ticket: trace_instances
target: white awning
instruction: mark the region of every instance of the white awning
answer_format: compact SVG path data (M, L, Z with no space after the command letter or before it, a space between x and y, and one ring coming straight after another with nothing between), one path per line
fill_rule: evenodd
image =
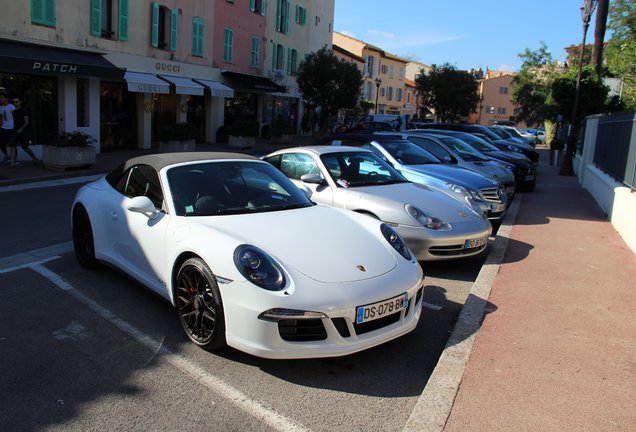
M190 79L191 78L173 76L163 75L158 75L163 79L168 81L175 85L177 94L193 95L202 96L204 93L204 87Z
M218 97L233 98L234 96L234 90L230 88L219 82L215 81L200 79L195 79L195 81L209 88L212 96Z
M169 85L164 81L151 74L137 72L125 71L124 78L128 86L128 90L129 92L169 94Z

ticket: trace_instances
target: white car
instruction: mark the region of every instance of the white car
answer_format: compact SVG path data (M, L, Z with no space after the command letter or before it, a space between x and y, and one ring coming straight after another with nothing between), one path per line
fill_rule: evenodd
M279 169L300 187L305 189L312 200L318 204L341 208L365 214L385 222L395 228L418 259L428 261L460 258L478 254L485 251L492 228L486 216L461 202L448 194L424 185L411 182L375 154L367 150L348 146L312 146L283 149L262 157Z
M388 225L362 215L313 204L305 194L270 164L246 155L198 152L148 155L131 159L110 173L78 190L72 208L72 236L76 256L82 267L93 268L101 262L117 267L173 304L176 308L183 328L191 341L208 350L229 346L257 356L269 358L307 358L341 356L373 347L408 333L417 326L421 310L423 275L421 267L394 229Z

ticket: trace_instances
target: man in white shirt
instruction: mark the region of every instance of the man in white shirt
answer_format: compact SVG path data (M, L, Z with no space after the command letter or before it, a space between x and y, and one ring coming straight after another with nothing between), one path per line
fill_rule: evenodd
M14 124L13 113L15 110L15 106L10 103L6 94L3 92L0 96L0 116L2 119L2 126L0 129L0 146L5 154L5 157L2 163L14 166L18 164L17 159L17 148L14 139ZM8 148L8 155L6 155L5 149Z

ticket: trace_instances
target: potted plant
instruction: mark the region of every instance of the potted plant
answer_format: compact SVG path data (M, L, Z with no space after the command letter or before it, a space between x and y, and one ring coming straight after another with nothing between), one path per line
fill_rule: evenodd
M96 151L93 145L96 141L92 136L80 131L74 131L70 132L64 132L60 134L48 143L42 146L42 159L44 166L50 169L63 170L69 168L73 168L93 165L96 160Z
M257 120L243 119L238 119L229 129L229 146L235 148L239 148L243 149L248 148L253 148L255 145L259 130L259 123Z
M175 123L162 126L159 131L159 136L160 144L159 146L160 152L182 152L195 151L196 142L195 139L196 130L194 125L185 122L181 123Z
M271 142L274 143L285 144L290 143L293 131L291 127L287 121L280 116L278 116L274 121L271 128Z

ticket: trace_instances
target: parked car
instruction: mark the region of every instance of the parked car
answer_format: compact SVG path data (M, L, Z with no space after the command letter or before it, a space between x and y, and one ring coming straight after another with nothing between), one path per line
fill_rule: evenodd
M527 144L510 137L505 138L496 133L491 127L481 125L471 124L443 123L433 123L431 124L426 124L421 126L420 129L433 129L454 130L472 133L479 133L489 138L495 146L501 149L520 152L524 153L532 162L537 163L540 154L531 146Z
M428 261L459 258L479 254L486 249L492 226L484 216L447 194L423 185L410 182L388 164L370 151L354 147L310 146L279 150L262 158L280 170L301 188L305 188L313 202L359 212L388 223L399 233L418 259Z
M373 121L362 121L353 127L345 131L344 133L372 133L378 131L396 131L395 127L389 122Z
M475 150L470 146L458 139L450 136L442 135L433 135L430 131L426 133L414 131L403 131L399 136L412 142L433 154L446 163L451 164L480 173L502 184L505 188L506 194L510 200L513 197L516 190L516 185L513 171L514 166L508 163L492 160Z
M279 171L270 165L251 156L227 153L184 153L151 154L131 159L107 175L79 189L72 207L72 236L76 256L82 267L93 268L101 261L118 268L174 305L186 336L197 345L210 351L227 345L257 356L269 358L299 358L340 356L373 347L408 333L415 328L420 316L423 276L421 267L396 231L389 225L359 214L316 205ZM469 237L470 241L481 241L481 236Z
M489 158L514 165L513 171L517 187L521 187L527 189L534 189L536 182L536 173L537 175L536 165L529 160L526 156L521 153L500 150L497 147L476 135L464 132L443 130L427 130L432 134L453 136L461 140Z
M536 136L531 133L522 131L515 127L509 126L496 126L502 129L511 137L516 138L520 138L524 140L524 142L532 146L536 146Z
M431 153L407 140L391 136L376 134L344 134L324 139L321 144L336 146L354 146L368 149L387 162L410 181L432 187L444 192L450 192L458 199L486 214L491 223L499 223L504 217L508 202L503 185L479 173L445 163Z

